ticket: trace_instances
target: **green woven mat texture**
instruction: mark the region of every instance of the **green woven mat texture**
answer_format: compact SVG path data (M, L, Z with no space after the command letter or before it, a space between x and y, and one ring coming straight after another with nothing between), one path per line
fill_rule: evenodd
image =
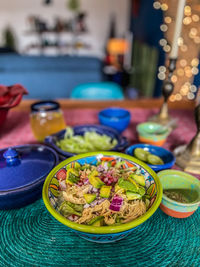
M42 199L22 209L6 211L0 211L0 266L11 266L15 267L22 266L111 266L185 266L200 266L200 209L187 219L175 219L164 214L160 209L148 220L140 226L126 238L114 243L104 244L92 243L80 238L65 226L58 222L49 214L44 205Z

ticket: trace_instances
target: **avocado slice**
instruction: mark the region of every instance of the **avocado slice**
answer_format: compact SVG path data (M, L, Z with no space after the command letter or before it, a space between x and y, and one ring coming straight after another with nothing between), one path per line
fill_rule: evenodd
M149 156L148 154L147 160L149 164L156 165L163 165L164 164L163 160L159 157L155 155L150 154Z
M138 192L141 196L145 195L146 191L144 187L140 186L138 190Z
M136 148L134 151L134 156L138 159L142 161L146 161L145 162L147 161L147 157L149 153L150 152L143 150L145 149L140 148Z
M80 179L79 174L80 173L76 170L72 168L71 168L67 171L66 182L66 183L75 184L73 183L78 183Z
M118 181L118 183L119 187L123 188L123 189L135 192L137 192L137 187L131 182L122 178L121 177Z
M98 216L92 219L88 222L88 225L97 226L101 226L103 223L104 216Z
M129 201L130 200L141 199L141 195L137 193L135 193L131 191L127 191L126 194L126 195Z
M95 200L96 198L96 194L84 194L84 197L87 203L89 204Z
M112 186L109 186L103 185L100 190L100 197L105 198L109 198Z
M91 176L90 175L89 180L90 184L94 187L97 188L101 188L102 185L104 185L104 183L99 177Z
M131 174L128 178L128 182L129 180L136 188L137 191L139 188L139 186L138 185L132 177L132 176Z
M139 175L135 174L133 175L132 176L132 177L139 185L144 186L145 186L145 179L143 175L141 175L137 174Z

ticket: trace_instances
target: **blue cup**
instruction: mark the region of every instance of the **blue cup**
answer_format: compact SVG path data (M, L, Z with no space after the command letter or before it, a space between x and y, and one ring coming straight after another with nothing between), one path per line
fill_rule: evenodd
M123 131L127 128L130 122L131 116L130 112L127 110L122 108L114 107L110 107L112 108L107 108L100 111L98 115L99 120L100 124L105 125L111 127L115 129L119 132L121 133Z

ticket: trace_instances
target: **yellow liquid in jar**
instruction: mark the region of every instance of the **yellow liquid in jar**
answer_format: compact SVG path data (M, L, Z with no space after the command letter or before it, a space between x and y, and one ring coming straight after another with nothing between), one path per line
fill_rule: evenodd
M66 124L64 120L63 114L60 112L51 112L47 111L49 112L40 112L32 114L31 115L30 121L32 130L34 135L37 140L41 142L44 141L45 137L49 135L53 134L60 131L61 130L66 128Z

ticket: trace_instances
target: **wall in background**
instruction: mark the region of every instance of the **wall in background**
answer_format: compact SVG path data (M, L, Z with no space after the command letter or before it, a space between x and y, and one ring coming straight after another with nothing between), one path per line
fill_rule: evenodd
M2 43L2 31L8 25L12 27L15 33L17 42L17 47L20 52L23 53L26 46L32 41L36 41L37 36L29 36L24 33L30 28L26 17L32 15L38 15L47 20L49 24L53 23L55 18L58 17L65 19L72 17L72 13L67 8L67 0L53 0L52 5L44 5L42 0L18 0L10 1L0 0L0 46ZM86 21L88 26L89 32L82 37L86 41L90 43L92 47L91 51L88 53L95 55L102 56L109 29L109 22L112 14L115 14L116 18L117 34L120 36L124 34L128 28L129 24L129 0L82 0L81 3L82 10L88 13ZM68 36L64 38L72 38ZM89 51L85 51L86 55Z

